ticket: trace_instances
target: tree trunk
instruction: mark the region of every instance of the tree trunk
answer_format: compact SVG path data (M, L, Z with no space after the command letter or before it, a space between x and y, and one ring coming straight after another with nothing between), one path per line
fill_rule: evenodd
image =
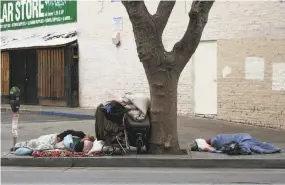
M208 20L208 15L214 1L200 1L194 0L189 13L189 21L187 29L181 40L175 44L171 52L166 52L162 40L162 35L176 1L174 0L170 1L160 1L157 11L154 15L151 15L145 5L144 1L122 1L122 2L126 9L132 24L138 55L144 67L150 87L151 101L151 113L152 135L150 151L157 154L164 153L171 153L175 154L180 153L177 130L177 92L178 80L181 73L197 47L200 41L204 27Z
M178 140L177 127L177 90L179 75L177 72L170 71L166 70L160 70L153 75L149 80L150 87L151 103L151 112L152 132L150 150L151 153L160 154L176 154L180 152Z

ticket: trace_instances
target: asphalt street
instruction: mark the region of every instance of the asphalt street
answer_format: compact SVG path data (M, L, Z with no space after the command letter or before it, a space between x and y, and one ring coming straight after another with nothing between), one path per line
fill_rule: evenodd
M76 184L166 184L242 184L285 184L285 170L272 170L244 169L240 170L234 169L190 169L160 168L22 168L2 167L1 173L2 179L2 184L69 184L67 185Z
M28 123L43 123L50 122L65 121L69 120L70 121L74 121L79 120L75 118L71 118L56 116L42 115L30 113L21 113L19 117L19 123L23 123L21 124ZM1 112L1 124L11 124L12 120L12 113L10 112Z

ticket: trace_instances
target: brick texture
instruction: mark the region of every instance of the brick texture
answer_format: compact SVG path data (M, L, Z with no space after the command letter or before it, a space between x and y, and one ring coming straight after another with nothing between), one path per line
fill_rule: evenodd
M127 91L134 92L140 92L149 94L148 85L142 65L137 56L136 47L131 25L125 9L120 2L78 1L78 34L80 61L79 67L80 77L80 107L95 107L99 103L110 99L114 95L120 94ZM202 36L202 40L213 40L247 38L255 37L260 38L268 37L273 38L280 38L284 37L285 29L285 3L274 1L269 2L267 1L260 2L254 1L247 2L243 1L239 2L233 1L230 2L216 1L210 13L209 21ZM174 44L182 37L186 30L189 19L187 15L190 8L190 2L177 1L168 23L163 34L163 42L167 51L171 50ZM190 61L182 73L179 83L178 92L178 114L193 114L193 90L192 79L193 71L192 64ZM112 28L112 16L123 16L123 29L121 32L121 45L118 49L112 44L111 37L113 33ZM155 13L157 7L158 1L149 1L146 3L150 13ZM219 114L225 114L224 118L229 117L229 113L220 109ZM224 48L222 41L219 45ZM230 102L236 99L234 97Z
M211 9L209 19L204 31L202 40L236 39L239 38L264 37L284 38L285 29L285 24L284 20L285 16L285 2L277 1L216 1Z
M123 6L119 3L104 2L103 5L99 2L85 1L78 1L78 36L80 59L80 65L79 69L80 77L80 107L95 107L100 103L110 99L114 96L117 96L125 92L139 92L149 95L149 90L147 81L143 67L138 58L132 28L129 19ZM179 111L184 114L191 113L193 105L191 97L192 91L191 65L190 61L185 68L179 82L178 92L178 97ZM171 50L175 42L179 41L186 29L188 20L184 11L173 14L174 18L171 19L165 32L163 38L166 50ZM123 16L123 31L121 31L121 46L117 49L112 43L111 37L113 33L112 28L112 16ZM151 6L148 6L150 12L154 13L158 2L151 3L147 2ZM178 18L182 16L186 16L183 21L177 22ZM184 4L178 3L177 8L184 8Z
M222 119L226 120L239 122L266 127L279 128L285 129L285 90L281 91L272 90L272 78L273 72L272 67L273 63L285 62L285 39L254 39L246 38L248 39L226 40L222 40L218 41L218 59L219 63L218 68L218 119ZM245 57L259 57L264 59L264 80L252 79L245 79ZM231 73L224 78L222 75L223 73L223 69L227 66L231 69Z

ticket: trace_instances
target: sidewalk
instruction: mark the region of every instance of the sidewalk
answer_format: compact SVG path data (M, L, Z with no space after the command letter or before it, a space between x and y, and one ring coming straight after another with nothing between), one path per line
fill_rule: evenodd
M188 167L211 168L285 168L285 153L265 155L237 156L229 156L222 154L195 152L189 152L188 155L173 156L139 155L134 154L123 156L101 157L89 158L91 157L77 158L43 158L19 157L8 155L2 157L2 166L47 166L54 167L59 166L66 167L70 166L83 167L129 167L133 166L138 167ZM262 141L269 142L275 145L285 151L285 130L277 130L264 128L216 120L211 120L199 118L178 116L178 125L179 143L182 149L187 149L190 143L197 138L202 138L206 139L211 138L218 134L237 133L248 133L257 139ZM56 133L66 128L79 129L87 133L94 132L94 120L84 120L80 121L57 122L45 124L28 124L20 131L21 141L33 137L37 137L43 134ZM58 112L64 116L88 115L90 119L95 111L90 109L66 108L52 108L36 106L21 106L21 111L32 112L36 112L40 114L50 112L54 115L59 115ZM4 132L10 132L11 127L7 124L4 128L2 124L2 138ZM2 105L2 112L4 110L5 106ZM11 142L7 140L5 142Z

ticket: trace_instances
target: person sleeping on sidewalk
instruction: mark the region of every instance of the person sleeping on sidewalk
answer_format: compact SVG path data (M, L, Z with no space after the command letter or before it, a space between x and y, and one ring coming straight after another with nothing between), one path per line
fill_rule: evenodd
M20 155L24 153L26 154L30 153L34 151L41 151L59 149L66 149L70 151L87 153L92 149L94 140L95 140L94 136L89 136L87 135L83 132L81 131L67 130L59 134L57 133L45 135L43 135L35 139L30 140L17 143L15 145L11 150L12 152L15 148L15 155L19 154Z
M71 135L72 137L74 149L75 152L83 152L87 153L88 152L92 149L93 145L93 143L95 140L94 136L89 136L87 135L83 132L81 131L67 130L57 135L57 141L58 143L62 141L63 141L66 136Z
M199 138L200 139L195 139L195 140L190 146L191 150L194 151L202 151L209 152L224 153L230 155L241 155L262 154L266 154L277 153L281 152L281 149L268 142L263 142L257 139L246 133L237 133L235 134L219 134L212 138L207 140Z

